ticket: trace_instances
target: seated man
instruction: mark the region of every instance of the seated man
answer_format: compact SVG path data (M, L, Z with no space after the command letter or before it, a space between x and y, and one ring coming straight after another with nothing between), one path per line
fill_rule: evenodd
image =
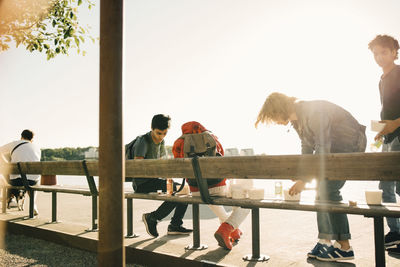
M157 159L165 157L166 153L164 145L164 139L170 126L170 117L162 114L158 114L153 117L151 125L151 131L143 135L139 136L133 141L127 145L126 154L127 159ZM193 231L182 226L183 222L182 220L189 205L183 203L169 202L163 202L158 209L150 213L143 214L142 218L148 234L154 237L158 237L157 223L168 215L175 209L174 214L168 227L168 234L172 235L181 234L189 234ZM166 191L166 180L157 178L133 178L132 183L133 189L138 193L143 193L156 192L159 190ZM175 183L173 187L177 187Z
M20 139L4 145L0 147L0 156L4 155L6 160L13 163L22 162L31 162L40 161L41 153L40 148L39 148L31 142L35 134L30 130L27 129L22 131ZM11 174L9 180L10 178L10 184L14 186L23 186L21 175ZM40 179L40 175L26 175L29 185L36 185ZM38 215L38 212L36 204L36 198L34 198L34 216ZM19 194L18 190L10 190L11 196L16 196ZM36 195L36 191L34 194ZM23 207L20 208L23 209Z

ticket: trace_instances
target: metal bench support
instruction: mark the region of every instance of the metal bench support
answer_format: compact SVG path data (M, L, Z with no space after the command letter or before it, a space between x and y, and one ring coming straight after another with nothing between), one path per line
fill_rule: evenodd
M208 246L203 244L200 244L200 225L199 208L199 204L192 204L193 220L193 245L189 245L185 247L185 249L190 250L203 250L208 248Z
M56 223L57 221L57 192L52 192L52 219L51 223Z
M376 266L384 267L385 265L385 258L384 237L384 221L383 217L373 217L374 219L374 229L375 249L375 258Z
M249 261L254 261L261 262L269 260L270 257L266 255L260 255L260 235L259 214L259 208L252 208L252 255L245 255L242 260Z
M17 166L20 173L23 184L25 188L29 195L29 218L34 218L34 191L29 185L28 179L27 178L25 174L22 170L22 168L19 162L18 161Z
M82 163L83 168L86 176L89 188L91 193L92 199L92 229L89 231L97 231L98 229L97 218L98 220L97 207L97 202L98 192L93 176L90 175L87 167L86 160L83 160Z
M134 233L133 232L133 199L131 198L127 198L127 235L124 237L129 238L135 238L140 236Z

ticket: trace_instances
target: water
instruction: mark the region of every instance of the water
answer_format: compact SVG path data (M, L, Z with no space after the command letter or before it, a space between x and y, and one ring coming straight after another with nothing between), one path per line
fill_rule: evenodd
M365 196L364 194L365 190L374 190L378 189L379 181L347 181L341 191L343 196L344 200L361 201L365 201ZM254 179L254 187L259 188L264 188L266 198L275 198L275 181L282 181L282 189L290 188L294 182L290 180L266 180ZM85 176L69 176L57 175L57 182L59 185L63 185L72 186L70 185L88 187L87 181ZM315 180L311 181L313 182L307 184L306 189L302 194L302 199L313 200L315 197ZM126 190L133 190L130 182L123 183ZM98 185L98 178L97 176L94 177L97 187ZM177 179L176 182L181 182L181 179Z

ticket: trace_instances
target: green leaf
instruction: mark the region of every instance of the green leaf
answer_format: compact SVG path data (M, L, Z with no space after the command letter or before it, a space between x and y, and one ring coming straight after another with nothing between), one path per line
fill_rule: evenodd
M82 0L78 0L78 5L79 7L82 3Z
M60 53L60 48L58 46L55 50L55 51L57 54Z
M44 44L43 46L47 51L49 49L49 45L48 44Z

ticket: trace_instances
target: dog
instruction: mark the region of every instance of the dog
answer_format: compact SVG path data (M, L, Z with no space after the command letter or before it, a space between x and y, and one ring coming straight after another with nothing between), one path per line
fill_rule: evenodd
M8 199L7 204L7 208L10 209L10 204L13 198L17 199L16 200L17 206L19 211L23 211L24 210L24 206L25 196L26 190L12 190L12 192L10 192L10 196Z

